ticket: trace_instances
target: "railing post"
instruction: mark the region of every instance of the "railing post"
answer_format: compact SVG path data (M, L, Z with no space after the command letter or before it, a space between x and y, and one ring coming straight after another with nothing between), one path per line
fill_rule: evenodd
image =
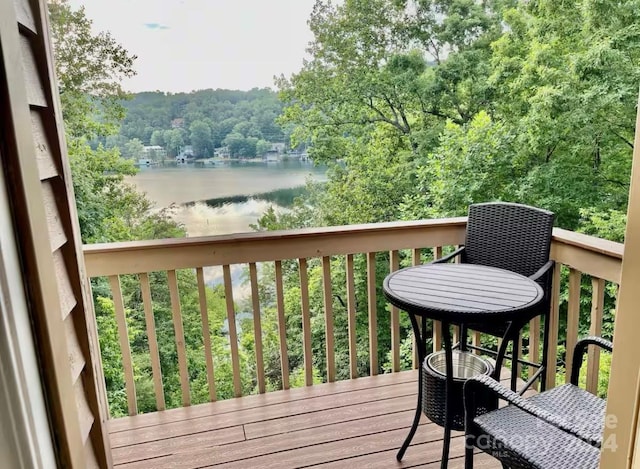
M353 254L348 254L346 258L346 274L347 302L348 324L349 357L350 377L352 380L358 376L357 368L356 329L356 314L355 293L354 270L354 258Z
M223 275L225 295L225 300L227 312L227 318L229 334L229 340L230 346L233 378L234 397L242 397L242 389L240 376L239 355L234 303L233 294L231 274L229 265L223 265Z
M287 346L286 335L286 320L284 306L284 290L283 285L282 262L278 259L275 263L276 304L277 309L278 321L279 346L280 352L281 372L283 387L284 390L288 390L290 386L289 377L289 366Z
M115 275L109 277L110 284L113 297L116 320L118 329L118 333L123 362L128 409L129 416L138 414L135 386L133 366L127 327L126 316L119 276Z
M209 398L212 403L216 400L216 393L214 375L214 367L213 363L211 338L206 293L203 268L197 268L196 271L197 275L198 291L203 332L203 341L207 373L207 378L209 390Z
M574 349L577 342L579 324L580 304L581 272L570 267L569 280L569 295L567 321L566 340L566 356L565 381L570 383L570 371L572 366Z
M442 326L440 321L433 321L432 340L433 348L433 352L436 352L442 349ZM442 258L443 253L441 245L433 248L433 259L436 260Z
M327 381L331 382L335 381L335 355L334 332L333 307L333 299L331 275L331 258L327 256L322 258L323 277L323 294L325 318L325 345L326 355Z
M415 338L415 334L411 333L412 343L412 369L418 369L420 365L419 363L417 346ZM412 250L412 265L417 266L421 264L421 249L417 248ZM421 327L421 321L417 323L419 328Z
M602 325L604 305L605 289L605 280L593 277L592 280L592 305L591 314L590 335L595 336L600 336L602 331ZM597 395L598 390L600 353L599 347L589 346L587 366L587 370L586 389L590 392Z
M168 280L172 311L175 335L175 340L178 359L183 406L189 406L191 401L190 392L188 368L186 356L184 333L176 271L171 269L168 273Z
M394 306L390 306L391 320L391 338L392 360L392 371L396 372L400 371L400 338L399 315L399 309ZM390 273L399 270L399 251L394 250L390 252Z
M548 340L547 362L546 379L546 388L550 389L555 387L556 383L557 349L558 345L559 311L561 276L561 266L557 261L554 267L552 281L552 289L551 293L552 297L551 306L551 310L549 315Z
M370 375L374 376L378 374L378 354L377 325L376 282L376 253L367 253L367 275L368 297L369 332Z
M299 258L299 270L301 297L303 341L304 370L305 376L305 385L310 387L313 383L312 355L311 334L310 311L307 260L304 258Z
M257 380L259 393L266 393L266 388L263 353L262 336L261 316L257 274L257 268L255 263L250 263L249 265L253 312L254 334L254 341L256 364Z
M146 329L149 345L150 358L154 385L156 404L157 410L165 410L165 401L159 355L155 326L155 320L153 312L150 285L148 273L143 273L139 276L145 316Z

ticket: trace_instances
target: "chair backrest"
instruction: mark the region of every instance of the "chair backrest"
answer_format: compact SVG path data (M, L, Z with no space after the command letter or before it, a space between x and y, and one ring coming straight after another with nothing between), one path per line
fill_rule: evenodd
M462 262L492 266L516 272L529 277L536 272L549 260L550 249L554 219L554 212L515 203L494 202L470 205L466 233L465 250L462 257Z

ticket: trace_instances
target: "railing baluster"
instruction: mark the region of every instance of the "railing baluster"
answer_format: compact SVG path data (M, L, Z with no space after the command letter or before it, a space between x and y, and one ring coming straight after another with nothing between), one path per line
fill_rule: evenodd
M412 345L412 369L419 369L418 357L418 353L416 343L415 336L411 331ZM412 251L412 265L417 266L421 264L421 249L415 247ZM421 330L421 321L418 321L418 326Z
M454 324L453 329L453 344L457 343L461 340L460 331L460 326ZM453 262L457 264L460 263L460 256L456 256L453 261ZM461 245L457 245L454 247L456 251L460 246Z
M278 328L280 351L281 370L283 387L285 390L290 388L289 377L289 367L286 334L286 320L284 306L284 294L283 283L282 264L280 260L275 261L275 272L276 294L278 321Z
M377 334L377 315L376 292L376 253L371 252L367 254L367 276L368 298L369 333L370 376L374 376L378 374L378 362L377 349L378 345Z
M540 359L540 322L541 324L540 316L536 316L535 318L530 321L529 330L529 342L528 361L535 363L539 363ZM528 367L529 377L535 373L536 369L535 367ZM538 381L532 385L536 390Z
M358 374L358 351L364 357L366 350L358 350L356 323L358 319L355 264L362 249L367 261L367 311L369 323L369 350L371 374L378 374L378 341L376 268L376 252L391 252L390 264L400 257L399 251L411 246L445 244L449 247L462 243L464 235L464 219L406 224L401 223L367 227L341 228L337 230L318 228L310 238L308 230L280 235L252 234L247 238L229 240L224 237L214 237L209 241L177 240L160 249L160 242L132 243L114 248L85 246L85 257L90 277L106 276L112 285L120 345L124 364L127 401L131 415L137 413L132 354L134 345L129 343L126 330L128 317L119 283L122 275L139 275L142 295L140 307L144 312L156 405L159 410L169 404L162 388L167 382L166 370L160 369L158 346L162 346L159 326L153 322L158 299L151 299L150 275L138 272L169 271L169 277L176 276L177 269L195 268L198 279L198 287L209 396L213 401L220 392L220 382L215 383L215 376L212 333L207 302L207 289L202 268L194 267L202 264L222 267L225 274L225 292L235 396L241 396L243 383L240 371L240 354L230 266L254 263L257 275L257 262L275 262L275 295L283 389L290 387L286 324L289 319L284 304L284 283L282 262L292 262L322 255L325 310L327 317L327 380L338 374L335 351L331 359L331 297L330 257L346 255L346 281L349 352L349 375L354 379ZM591 275L593 284L591 333L601 333L605 282L619 282L622 246L576 233L555 229L551 255L557 266L553 279L552 313L549 322L549 368L545 374L548 388L555 386L558 342L559 330L559 289L563 265L574 267L567 341L567 366L572 365L572 345L577 337L576 314L580 299L578 274ZM305 383L312 384L313 377L309 297L309 272L304 272L301 281L303 316ZM533 362L543 354L542 329L544 319L537 318L531 321L528 357ZM184 322L184 334L188 333L187 318L181 318L177 277L170 307L174 317L178 355L183 353L185 343L180 346L181 325L176 315ZM597 391L598 353L590 348L587 369L587 389ZM400 312L398 319L391 317L393 370L398 369L399 334ZM185 388L184 376L189 364L179 357L179 377L183 392ZM412 248L407 251L412 253L412 265L420 265L420 254L427 254L425 249ZM434 350L440 349L440 330L434 322L433 332ZM469 341L478 344L481 335L471 330ZM442 258L443 247L434 247L434 258ZM413 367L418 367L414 344ZM266 375L265 364L257 367ZM308 270L308 264L303 260L304 271Z
M233 376L234 396L237 397L242 397L242 389L240 375L239 359L237 334L235 316L235 312L231 274L229 265L223 265L223 274L226 306L227 310L227 318L229 334L229 338Z
M573 360L573 350L577 341L579 324L580 302L581 272L570 267L569 280L569 287L568 310L567 320L566 341L566 371L565 380L568 384L570 380L570 373Z
M433 321L432 341L433 345L433 353L442 349L442 327L440 321ZM437 246L433 248L433 259L436 260L442 258L443 251L441 246Z
M327 372L327 381L331 382L335 381L335 356L334 329L333 310L332 305L333 297L331 275L331 258L327 256L322 258L323 275L323 295L324 301L325 323L326 352Z
M549 335L548 342L548 367L546 371L546 389L554 388L556 384L556 375L557 353L559 326L559 309L560 295L561 273L561 264L556 261L553 272L551 298L552 301L550 314L548 331Z
M178 360L183 406L190 406L190 397L189 378L185 347L185 341L180 302L177 280L176 270L168 270L168 281L172 311L172 315L175 334L175 340Z
M307 260L304 258L299 258L299 268L301 297L302 317L304 361L305 383L306 386L311 386L313 382L312 355L310 313L309 294L308 281Z
M391 337L392 359L392 371L396 372L400 371L400 338L399 315L399 309L392 305L390 309L391 315ZM399 251L395 250L390 252L390 271L393 272L399 270Z
M250 263L249 265L252 296L253 315L254 327L254 341L256 360L256 364L258 387L259 393L266 393L266 387L263 354L260 303L257 274L257 268L255 263Z
M346 258L346 277L347 299L348 325L349 355L350 377L352 380L358 376L357 369L356 328L356 315L355 292L354 269L354 257L352 254L348 254Z
M473 346L477 347L481 346L481 333L477 331L472 331L472 336L471 334L472 341L473 342L471 342ZM474 350L475 355L480 355L480 350Z
M109 280L112 292L119 339L123 362L128 409L129 416L138 414L134 377L133 366L127 328L126 317L122 293L119 276L115 275L109 277Z
M605 280L593 277L592 280L592 305L591 314L590 335L596 336L600 336L602 331L603 312L604 308L605 286ZM600 359L600 348L589 345L587 368L586 389L593 394L597 394L598 390L599 367Z
M164 393L157 340L155 326L155 320L153 311L149 278L148 273L143 273L139 275L145 317L146 329L148 338L150 357L154 386L156 404L157 410L164 410L166 405L165 400Z
M209 398L212 403L216 400L216 393L214 375L214 371L211 340L206 293L203 268L196 268L199 299L203 336L203 341L207 373L207 377L209 392Z
M513 344L514 350L518 350L518 356L520 359L523 357L522 350L522 333L519 333L518 336L517 341ZM512 367L515 366L516 368L517 377L520 378L522 375L522 365L518 362L514 362L516 363L512 363Z

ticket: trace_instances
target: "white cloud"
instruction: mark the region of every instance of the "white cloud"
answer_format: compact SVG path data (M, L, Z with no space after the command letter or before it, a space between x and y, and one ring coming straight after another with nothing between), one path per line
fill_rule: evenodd
M170 29L170 27L159 23L145 23L144 25L147 29L154 30L161 30Z

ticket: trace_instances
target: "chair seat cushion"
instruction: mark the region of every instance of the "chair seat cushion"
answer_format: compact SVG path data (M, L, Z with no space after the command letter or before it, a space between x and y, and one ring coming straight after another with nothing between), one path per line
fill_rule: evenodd
M532 396L527 399L540 408L560 418L572 428L579 429L582 433L590 436L593 441L597 442L597 446L601 445L604 428L606 405L605 401L585 390L571 384L566 384Z
M521 468L534 469L598 469L600 451L595 447L577 438L514 406L508 406L479 416L473 422L478 428L473 433L478 436L475 444L479 449L492 455L513 469Z

